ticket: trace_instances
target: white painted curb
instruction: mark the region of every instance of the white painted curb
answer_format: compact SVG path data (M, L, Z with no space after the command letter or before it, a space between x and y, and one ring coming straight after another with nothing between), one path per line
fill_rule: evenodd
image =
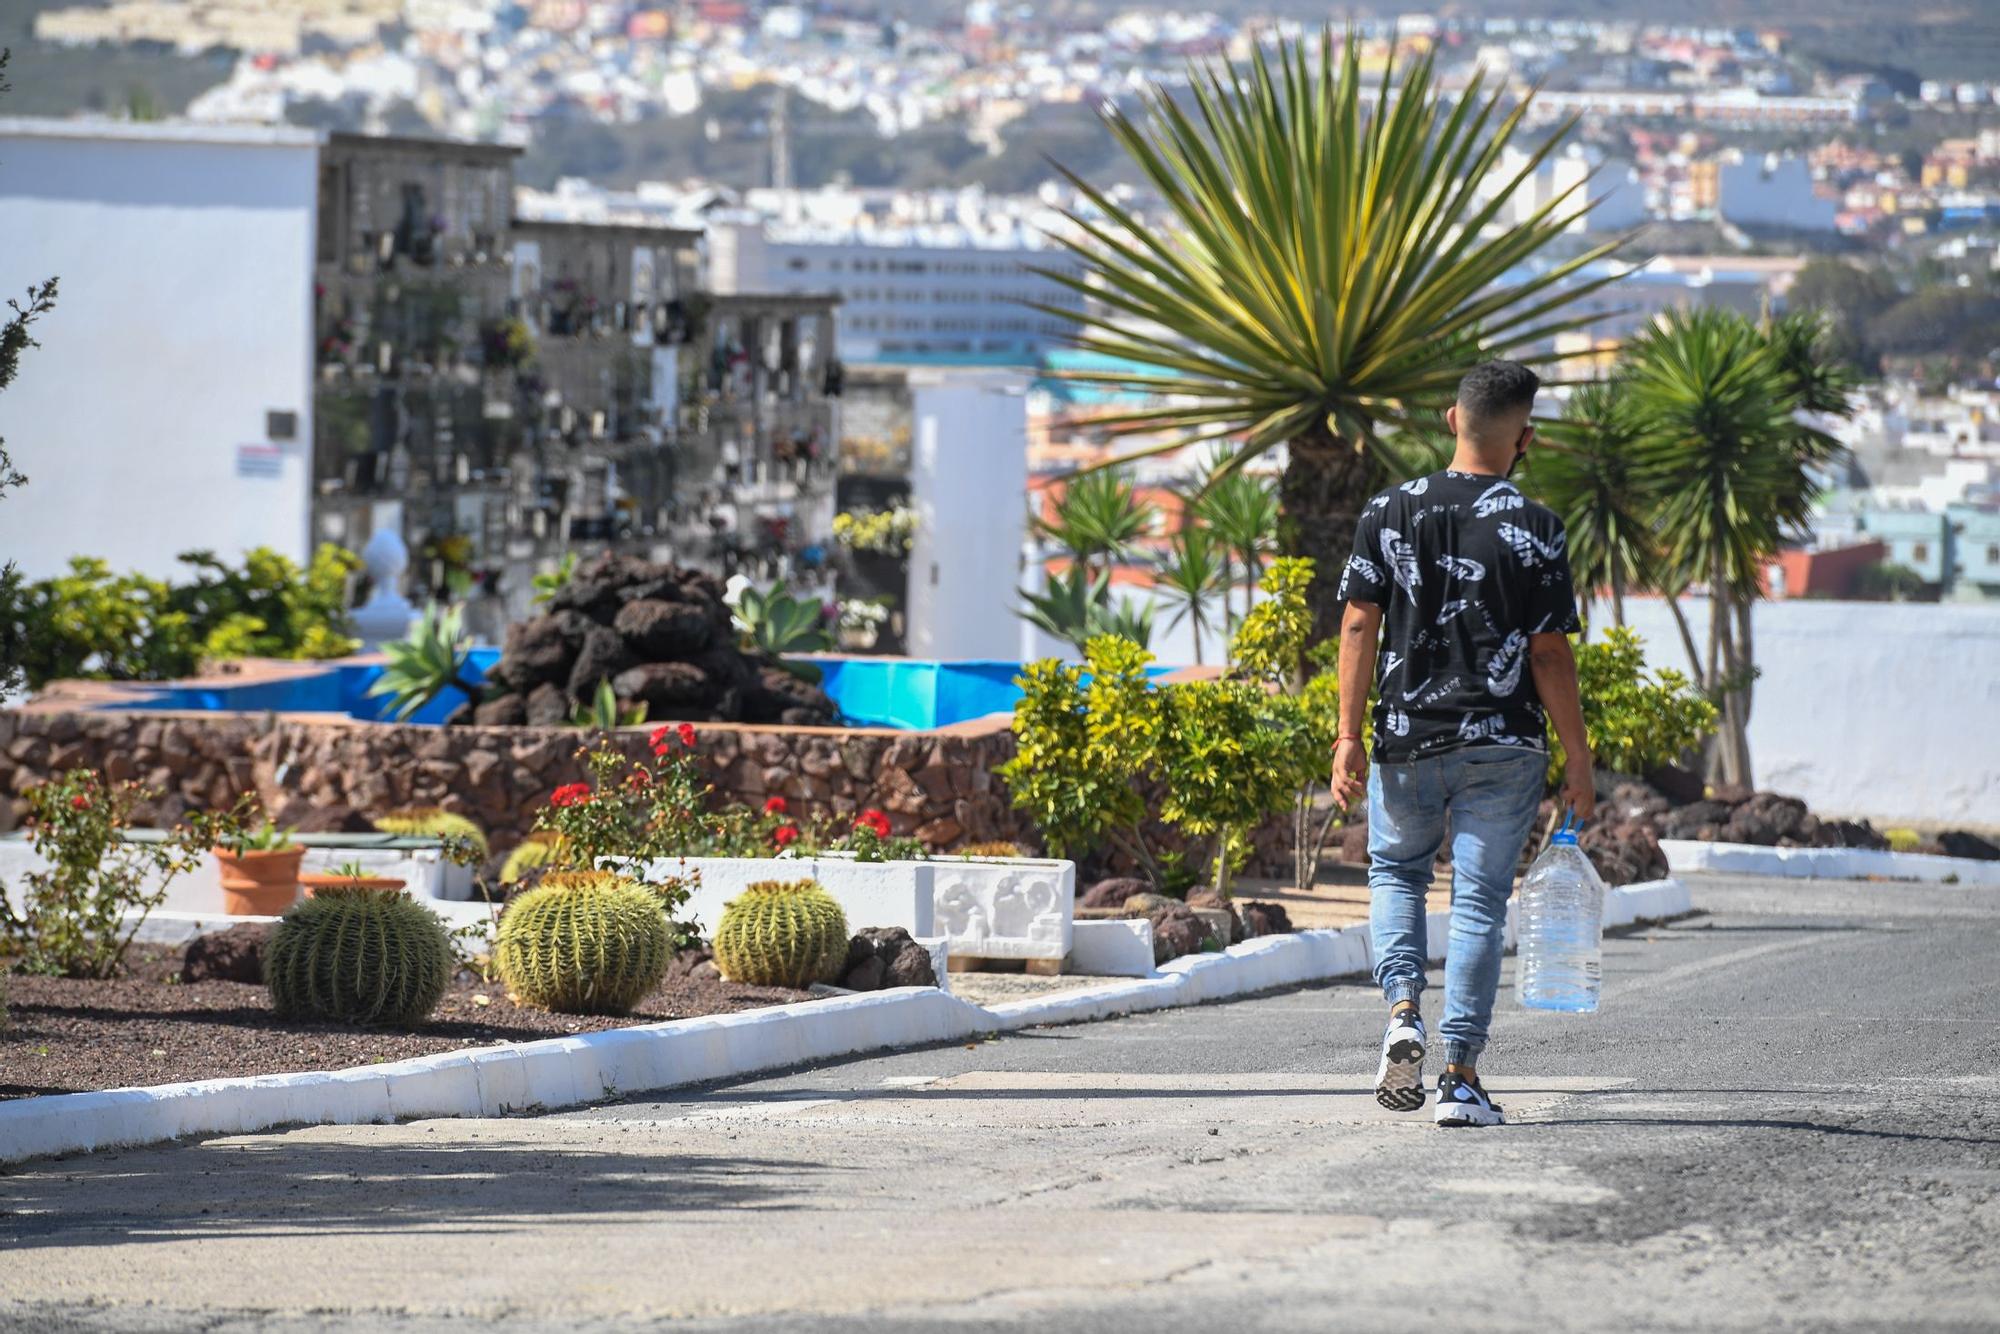
M1933 855L1853 848L1783 848L1689 840L1661 840L1660 845L1674 874L1702 873L1751 875L1787 878L1880 879L1941 883L1949 881L1968 886L2000 886L2000 863Z
M1371 962L1366 925L1256 938L1220 952L1173 959L1152 975L981 1008L936 988L905 988L510 1045L468 1049L355 1069L208 1080L130 1089L36 1097L0 1103L0 1162L160 1141L182 1136L247 1133L289 1124L363 1123L425 1117L486 1116L575 1105L623 1095L741 1077L862 1053L1213 1001L1368 971ZM1607 925L1687 912L1690 894L1677 880L1614 889L1607 894ZM1432 914L1432 954L1440 957L1445 940L1441 914Z

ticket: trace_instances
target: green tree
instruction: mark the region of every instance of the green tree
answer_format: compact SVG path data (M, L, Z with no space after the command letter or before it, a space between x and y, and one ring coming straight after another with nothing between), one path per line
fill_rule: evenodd
M1130 482L1113 471L1079 473L1064 483L1052 507L1052 517L1035 519L1035 531L1069 552L1087 573L1095 574L1102 567L1125 560L1154 528L1159 510L1150 502L1141 500Z
M1171 628L1185 620L1190 621L1196 665L1203 663L1203 631L1209 628L1209 602L1224 591L1227 563L1226 550L1210 529L1196 524L1185 527L1173 537L1168 557L1158 572L1157 586L1175 610L1167 625Z
M1243 572L1245 586L1243 613L1248 613L1252 588L1262 579L1265 558L1277 551L1278 527L1278 499L1268 478L1235 470L1225 470L1205 480L1191 501L1196 519L1214 533L1224 547L1223 592L1224 634L1232 633L1236 617L1232 617L1231 598L1236 581L1232 564Z
M1567 528L1570 569L1582 599L1586 620L1597 589L1610 589L1614 625L1625 625L1624 598L1628 591L1645 585L1656 554L1651 519L1658 499L1634 477L1633 447L1640 434L1626 386L1614 380L1581 384L1570 396L1561 419L1540 425L1541 446L1530 452L1520 478L1524 489L1555 511Z
M1285 549L1317 562L1310 601L1319 638L1336 633L1338 576L1371 481L1365 450L1394 452L1393 429L1448 399L1466 368L1483 357L1520 353L1586 321L1562 314L1564 305L1613 279L1580 277L1615 241L1536 267L1531 262L1586 209L1586 194L1573 187L1511 227L1488 230L1570 128L1560 124L1511 177L1494 174L1502 153L1516 141L1530 102L1476 74L1462 92L1441 87L1432 56L1384 71L1377 86L1363 72L1357 40L1337 41L1329 29L1316 41L1281 40L1272 56L1260 43L1246 72L1218 59L1191 70L1188 112L1163 86L1148 91L1137 120L1107 109L1110 129L1162 200L1171 224L1157 232L1085 176L1062 169L1085 202L1065 243L1084 262L1082 274L1044 273L1088 299L1085 308L1039 307L1079 326L1079 346L1137 369L1077 369L1068 378L1151 398L1100 423L1116 435L1162 434L1132 457L1209 439L1235 442L1224 472L1285 446L1287 463L1280 487Z
M1762 571L1813 494L1794 411L1799 398L1778 349L1748 318L1731 311L1712 309L1669 313L1626 349L1626 376L1640 435L1633 447L1633 479L1659 497L1654 519L1662 557L1654 585L1673 592L1701 580L1708 585L1710 618L1706 662L1691 661L1697 681L1722 708L1722 742L1717 768L1725 782L1753 782L1747 739L1748 684L1756 669L1747 637L1748 604L1760 595Z

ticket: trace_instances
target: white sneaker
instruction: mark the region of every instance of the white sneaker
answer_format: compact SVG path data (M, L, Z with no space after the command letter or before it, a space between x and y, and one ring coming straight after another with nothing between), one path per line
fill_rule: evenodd
M1426 1031L1421 1016L1413 1011L1405 1010L1392 1016L1383 1040L1381 1060L1375 1086L1376 1101L1387 1110L1408 1112L1421 1109L1426 1099L1422 1070L1426 1049Z
M1439 1100L1435 1112L1435 1123L1441 1127L1494 1126L1504 1124L1503 1110L1489 1098L1475 1077L1469 1080L1446 1072L1440 1079L1438 1089Z

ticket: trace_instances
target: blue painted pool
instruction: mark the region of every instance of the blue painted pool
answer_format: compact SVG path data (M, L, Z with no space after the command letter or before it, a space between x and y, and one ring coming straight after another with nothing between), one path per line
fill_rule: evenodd
M1019 663L993 660L940 661L892 658L818 658L824 686L850 723L921 731L1013 710L1022 692L1013 683L1021 668ZM377 664L331 663L319 671L288 680L235 686L201 687L167 684L143 698L111 706L116 708L197 711L332 713L370 721L387 721L387 701L367 695L382 669ZM464 697L453 689L418 712L412 722L438 724L461 704ZM499 657L498 648L474 649L468 674L478 685ZM1157 665L1149 670L1155 676L1171 669Z

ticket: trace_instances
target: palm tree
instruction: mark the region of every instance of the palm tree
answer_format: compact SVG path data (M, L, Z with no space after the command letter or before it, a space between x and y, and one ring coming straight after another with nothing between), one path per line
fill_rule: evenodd
M1624 351L1631 408L1639 434L1633 446L1632 479L1659 498L1655 514L1661 572L1655 584L1671 591L1705 579L1710 591L1710 621L1706 664L1694 662L1695 676L1724 712L1719 772L1725 781L1749 785L1752 779L1747 740L1747 686L1755 667L1739 627L1748 621L1748 604L1760 594L1762 570L1781 545L1787 522L1812 498L1793 412L1796 396L1775 345L1746 317L1724 309L1670 312Z
M1224 549L1224 634L1231 633L1231 594L1235 584L1231 561L1245 573L1243 614L1247 615L1253 594L1263 572L1265 558L1278 550L1278 499L1267 478L1233 469L1211 479L1193 501L1195 517L1212 531Z
M1185 620L1190 620L1194 644L1194 658L1197 666L1203 663L1202 632L1209 624L1208 602L1219 592L1226 598L1224 583L1227 565L1226 550L1212 529L1192 523L1174 536L1167 559L1158 572L1158 586L1175 610L1168 623L1170 629Z
M1651 517L1657 499L1634 479L1633 448L1640 435L1625 385L1616 381L1596 381L1576 387L1560 419L1541 425L1541 446L1529 454L1521 478L1523 488L1554 510L1567 527L1569 564L1582 596L1586 621L1596 591L1609 588L1614 625L1625 625L1624 598L1628 590L1645 586L1656 559Z
M1139 541L1152 531L1158 516L1157 506L1139 499L1132 485L1116 472L1094 471L1077 474L1065 482L1054 504L1053 518L1034 520L1035 530L1069 552L1087 573L1095 572L1094 562L1115 563L1129 556Z
M1616 247L1610 241L1541 267L1529 263L1588 206L1573 187L1511 227L1495 222L1570 128L1561 124L1512 176L1494 175L1530 105L1478 75L1457 95L1439 87L1432 55L1383 73L1379 89L1365 90L1356 38L1337 43L1329 30L1317 42L1280 40L1273 56L1259 45L1246 73L1219 59L1190 70L1191 114L1161 87L1147 92L1139 121L1107 109L1108 126L1162 199L1173 222L1159 235L1094 184L1064 170L1087 206L1070 214L1076 232L1061 239L1083 262L1082 274L1041 272L1086 298L1082 308L1039 307L1078 326L1077 344L1110 363L1067 377L1150 399L1097 422L1115 434L1162 433L1168 438L1136 450L1128 458L1213 439L1235 442L1223 472L1285 447L1280 497L1287 551L1316 560L1309 600L1320 637L1335 633L1336 586L1371 479L1364 450L1394 452L1393 429L1443 404L1468 366L1483 357L1526 353L1587 320L1562 315L1562 306L1615 277L1582 275Z

